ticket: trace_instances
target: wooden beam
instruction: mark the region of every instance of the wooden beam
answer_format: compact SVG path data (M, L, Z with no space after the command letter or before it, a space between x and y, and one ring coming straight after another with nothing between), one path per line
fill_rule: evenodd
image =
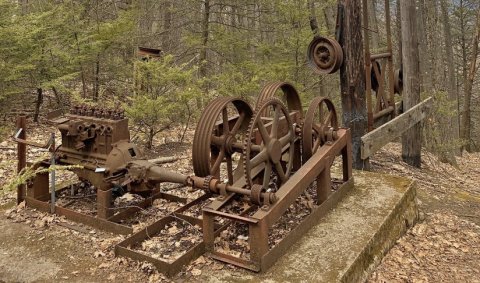
M434 102L432 96L399 116L362 137L361 139L362 143L361 150L361 158L365 159L372 155L384 146L402 134L413 126L427 117L432 111Z

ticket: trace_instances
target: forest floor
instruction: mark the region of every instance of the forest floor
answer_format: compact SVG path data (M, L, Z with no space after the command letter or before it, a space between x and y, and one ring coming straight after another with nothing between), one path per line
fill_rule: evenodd
M412 168L401 161L401 144L390 143L370 159L372 171L401 176L417 180L420 221L401 238L372 273L368 282L480 282L480 153L464 153L462 157L457 158L458 168L440 162L430 153L422 151L422 169ZM126 238L86 227L72 230L64 226L79 225L65 219L13 204L17 193L11 192L3 193L0 189L0 282L89 282L169 282L153 265L114 256L114 245ZM191 156L191 146L195 126L189 128L182 144L177 142L182 133L183 129L172 129L156 137L157 147L147 153L149 158L161 156ZM16 146L10 137L0 144L0 175L0 187L4 186L14 172L16 165L7 163L16 159ZM203 272L201 270L232 269L236 268L201 257L169 281L180 283ZM42 142L46 140L52 127L41 124L28 129L28 139ZM187 174L192 174L191 158L182 158L175 162L161 165L165 168ZM44 154L43 150L30 148L27 160L34 160ZM70 174L60 173L57 182L65 182L72 178ZM138 222L137 230L147 224Z

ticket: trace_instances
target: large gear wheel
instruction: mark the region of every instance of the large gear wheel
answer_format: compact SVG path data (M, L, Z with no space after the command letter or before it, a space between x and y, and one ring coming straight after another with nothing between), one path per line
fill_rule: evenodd
M205 108L200 117L195 132L193 144L192 157L195 176L204 177L211 175L220 178L220 166L226 159L227 167L228 180L231 185L238 179L241 178L243 170L237 170L233 166L242 166L241 154L243 149L243 141L253 112L249 104L243 99L224 97L218 97L210 102ZM232 155L238 152L240 156L240 161L235 164ZM235 170L239 173L234 176Z
M338 120L335 108L333 103L329 98L323 97L316 97L311 103L309 107L303 124L301 128L302 146L302 157L304 163L323 145L328 141L333 141L337 139L338 124ZM319 122L315 122L316 119Z
M294 128L288 111L282 101L275 97L271 97L264 101L260 107L257 107L251 120L246 135L243 152L244 171L247 187L252 188L255 176L251 174L257 166L264 165L263 176L263 187L267 188L270 181L272 171L277 174L279 181L282 185L287 181L290 175L293 163L293 159L295 135ZM270 109L267 114L266 109Z
M281 99L284 104L286 104L288 111L291 112L298 111L300 119L303 115L302 104L298 92L294 86L287 82L276 81L267 83L261 90L256 102L255 108L260 107L266 99L277 96L277 95L281 94ZM270 109L265 109L264 111L265 113ZM282 93L278 93L281 89Z

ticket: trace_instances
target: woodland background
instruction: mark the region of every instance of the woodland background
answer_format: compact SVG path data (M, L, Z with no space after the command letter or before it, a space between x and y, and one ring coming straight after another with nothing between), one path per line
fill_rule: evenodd
M125 108L133 130L148 147L152 145L153 137L173 125L193 123L205 104L217 96L236 96L254 102L263 85L270 81L288 81L294 84L301 95L305 107L316 95L331 97L340 112L340 97L339 74L319 76L308 66L307 47L313 36L309 21L314 16L320 27L319 36L334 36L337 7L337 1L315 0L144 0L0 0L0 136L12 135L16 115L27 113L37 123L50 110L61 108L67 111L72 104L83 103ZM471 151L480 151L480 134L478 74L474 76L470 99L467 84L472 60L478 56L475 39L479 1L467 0L418 0L417 5L417 23L420 45L421 97L434 96L435 110L431 117L424 121L424 146L451 163L456 163L449 156L461 154L461 148ZM373 54L386 50L385 12L384 2L380 0L368 0L370 29L377 32L370 32ZM401 62L399 52L401 39L399 1L391 0L391 6L395 68L400 68ZM143 61L137 54L137 46L162 49L162 58Z

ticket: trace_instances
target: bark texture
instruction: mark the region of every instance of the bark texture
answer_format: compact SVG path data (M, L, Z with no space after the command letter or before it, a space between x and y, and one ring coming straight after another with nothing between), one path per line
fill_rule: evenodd
M420 102L419 62L419 53L417 32L416 19L416 13L415 0L402 0L400 4L401 6L401 13L403 57L404 89L404 95L403 102L404 112L416 105ZM408 164L420 168L421 164L421 126L419 123L406 131L402 136L402 159Z
M352 152L353 168L361 170L369 170L368 160L364 161L361 158L361 137L366 133L367 127L366 94L366 81L364 69L364 56L363 52L361 2L360 0L339 0L339 4L343 4L344 8L343 31L340 38L340 43L344 51L344 63L340 70L342 109L342 116L343 126L351 129L352 133Z

